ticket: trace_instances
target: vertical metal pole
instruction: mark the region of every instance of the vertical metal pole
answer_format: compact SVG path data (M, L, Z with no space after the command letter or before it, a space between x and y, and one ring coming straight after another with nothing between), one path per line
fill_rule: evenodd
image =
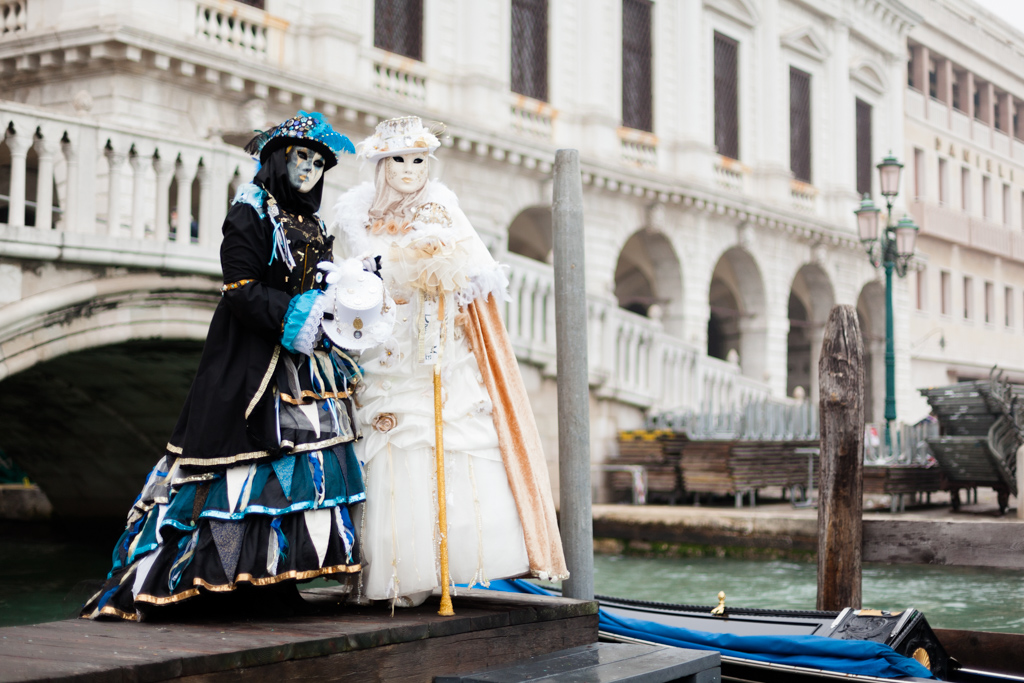
M893 456L893 445L891 435L891 424L896 418L895 383L895 363L893 321L893 292L892 277L894 264L889 254L890 246L887 241L885 249L884 264L886 279L886 348L885 352L886 384L885 411L884 415L886 422L886 444L889 456Z
M562 583L563 596L587 601L593 599L593 541L591 501L587 312L584 259L584 229L579 154L577 150L565 149L556 151L552 207L556 340L560 513L561 534L570 578Z

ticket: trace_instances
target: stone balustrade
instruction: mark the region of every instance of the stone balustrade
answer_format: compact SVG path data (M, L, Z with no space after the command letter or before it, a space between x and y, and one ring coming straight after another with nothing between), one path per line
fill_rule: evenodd
M218 142L184 142L76 118L45 114L28 106L6 103L0 109L0 129L8 131L4 140L12 158L7 189L0 179L0 219L6 207L6 219L0 221L0 257L150 269L202 275L218 275L220 230L230 199L239 184L252 175L252 160L240 149ZM619 308L614 300L593 295L589 299L588 321L590 380L598 395L642 408L726 410L751 399L768 397L768 387L743 376L738 365L705 356L704 351L664 332L659 322ZM552 376L556 371L553 271L552 266L510 253L510 298L503 313L518 358L541 367Z
M668 410L688 409L724 412L754 400L763 400L770 396L769 386L742 375L738 365L707 356L703 350L664 332L659 322L619 308L615 301L592 295L588 297L588 350L591 385L599 396L647 409ZM553 269L548 265L511 253L503 258L511 266L509 300L506 304L505 319L516 353L520 360L538 365L553 375L556 371Z
M25 30L27 23L27 8L26 4L27 0L5 0L0 2L0 35L7 34L13 34Z
M658 165L658 143L657 138L654 134L633 129L620 128L618 132L620 145L621 161L628 165L647 170L657 169Z
M516 134L539 141L549 142L553 135L553 126L556 113L548 103L530 98L523 95L513 94L511 100L510 108L511 128Z
M801 213L812 214L816 211L817 190L812 185L795 180L791 180L791 196L793 209Z
M195 0L195 25L193 38L226 53L246 60L269 63L280 63L285 57L285 36L288 24L283 18L273 16L260 9L240 3L226 3L215 0Z
M401 62L401 64L390 64L383 61L374 64L374 89L377 94L387 97L421 105L426 102L426 76L417 72L423 69L409 59L392 57L393 60Z
M739 162L733 159L721 156L717 158L714 167L714 176L717 186L731 192L741 193L745 192L745 180L748 170Z
M222 224L230 199L238 185L253 174L253 162L242 150L220 142L186 142L78 118L53 115L9 102L0 107L0 129L7 131L3 142L11 156L9 183L0 183L0 256L159 268L206 274L219 274L218 250Z

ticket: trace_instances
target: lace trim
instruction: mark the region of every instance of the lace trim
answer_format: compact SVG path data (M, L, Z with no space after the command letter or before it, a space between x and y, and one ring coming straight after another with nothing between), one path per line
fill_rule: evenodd
M495 267L471 276L468 284L455 292L456 302L460 308L477 300L485 302L489 296L494 296L496 301L506 301L511 300L507 291L509 284L508 275L509 267L505 264L495 264Z
M316 346L322 337L321 323L327 303L328 296L321 295L316 297L306 318L292 342L293 347L297 352L311 357Z

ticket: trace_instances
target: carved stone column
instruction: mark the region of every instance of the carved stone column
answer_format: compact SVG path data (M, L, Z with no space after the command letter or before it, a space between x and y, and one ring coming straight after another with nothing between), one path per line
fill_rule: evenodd
M129 162L133 171L131 230L132 238L139 240L145 239L145 212L144 208L147 167L151 160L136 153L131 155Z
M215 174L214 170L207 165L201 163L198 169L199 189L200 193L199 202L199 214L196 218L199 222L199 243L204 246L209 246L213 244L213 237L215 233L215 227L212 223L212 214L210 210L214 200L213 181Z
M66 195L62 213L61 224L64 231L71 233L81 231L77 213L79 204L79 167L77 149L70 141L60 143L67 167Z
M191 224L193 217L191 213L192 199L192 185L198 165L198 160L193 160L181 154L176 165L175 176L177 183L177 195L175 208L177 212L177 230L174 241L189 243L191 239Z
M108 186L107 234L113 236L119 235L121 220L121 200L122 170L124 163L127 159L127 155L109 148L105 152L109 167Z
M156 178L156 194L154 212L154 237L157 242L168 242L169 222L169 188L174 175L175 166L174 161L161 158L157 155L153 161Z
M53 226L52 216L53 196L53 179L54 157L58 150L59 142L42 138L38 138L33 146L38 156L38 164L36 198L36 211L35 226L41 230L51 230Z
M17 133L6 136L6 141L11 157L11 173L9 199L8 225L12 227L25 227L26 176L26 161L27 153L33 142L32 136L24 133Z

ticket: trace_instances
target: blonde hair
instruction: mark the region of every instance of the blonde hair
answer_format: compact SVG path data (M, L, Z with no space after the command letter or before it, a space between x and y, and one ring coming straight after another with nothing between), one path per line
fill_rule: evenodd
M427 182L417 192L403 193L396 190L389 185L386 180L385 164L389 156L377 161L374 177L375 196L368 213L368 218L371 225L378 221L393 220L403 223L411 218L413 210L426 202ZM425 164L430 162L425 159Z

